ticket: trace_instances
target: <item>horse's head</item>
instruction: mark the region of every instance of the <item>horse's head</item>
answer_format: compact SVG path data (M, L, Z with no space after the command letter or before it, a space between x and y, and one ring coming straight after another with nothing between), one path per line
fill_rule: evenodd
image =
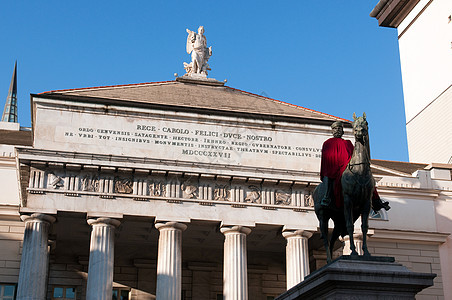
M363 112L363 116L358 117L357 118L355 113L353 113L353 126L354 134L356 139L362 142L364 142L364 138L368 135L368 123L366 120L366 114L364 113Z

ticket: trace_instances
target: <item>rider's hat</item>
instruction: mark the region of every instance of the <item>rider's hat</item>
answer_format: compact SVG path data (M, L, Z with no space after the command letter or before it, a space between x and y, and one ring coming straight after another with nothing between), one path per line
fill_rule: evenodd
M343 122L339 121L334 121L336 122L332 123L331 128L340 127L342 127L343 129L344 125Z

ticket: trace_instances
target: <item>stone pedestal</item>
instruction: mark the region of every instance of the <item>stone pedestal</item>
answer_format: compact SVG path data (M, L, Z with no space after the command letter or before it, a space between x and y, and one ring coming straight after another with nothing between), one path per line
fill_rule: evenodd
M223 282L223 290L224 300L248 300L247 260L246 237L251 231L251 229L243 226L221 226L221 232L225 235L224 250L224 258L223 267L224 271Z
M111 300L112 298L113 277L114 265L114 238L115 228L120 225L120 221L108 218L96 218L94 219L88 219L88 224L92 226L89 261L87 286L86 299L89 300Z
M283 236L287 239L286 252L286 268L287 286L288 290L305 279L304 278L309 274L309 261L308 240L312 235L312 233L307 231L301 230L283 230Z
M314 272L305 278L305 280L276 298L276 300L343 299L364 299L369 300L378 299L393 300L406 299L415 299L415 295L423 289L433 285L433 280L436 276L436 274L412 272L402 265L394 262L394 258L390 257L382 257L342 256L330 264Z
M163 300L180 300L182 291L182 232L188 227L184 224L175 222L163 222L155 224L155 227L160 231L158 245L157 276L157 285L156 298Z
M25 228L23 245L17 293L17 299L38 300L43 300L46 296L47 279L49 258L48 247L48 237L50 224L54 222L55 218L51 216L43 214L35 213L30 216L28 215L22 215L21 218L25 223Z

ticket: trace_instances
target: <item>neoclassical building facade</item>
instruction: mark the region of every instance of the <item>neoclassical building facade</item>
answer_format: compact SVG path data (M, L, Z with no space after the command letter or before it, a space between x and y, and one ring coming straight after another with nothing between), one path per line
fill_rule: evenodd
M331 136L330 125L340 118L232 88L214 80L188 80L183 77L172 81L54 91L32 95L32 129L21 139L4 139L2 161L2 188L10 193L0 198L0 283L2 290L13 290L17 299L272 299L298 283L311 272L324 265L326 260L310 195L320 182L319 172L322 143ZM421 297L440 299L444 296L439 246L445 244L450 233L439 230L435 213L437 202L451 200L452 183L450 165L430 165L374 160L372 166L381 197L390 202L391 211L373 212L370 224L369 250L375 255L392 256L414 271L437 273L434 286L422 292ZM23 136L23 130L1 123L0 137ZM347 253L347 240L336 244L336 254ZM346 125L344 137L353 141L350 121L343 120Z

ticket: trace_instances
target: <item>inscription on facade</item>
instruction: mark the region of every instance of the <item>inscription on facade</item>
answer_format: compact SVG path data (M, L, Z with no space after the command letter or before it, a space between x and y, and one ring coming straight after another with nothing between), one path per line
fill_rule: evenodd
M105 154L196 162L297 170L318 171L321 154L321 146L327 137L294 127L267 127L258 122L254 125L252 121L245 124L238 122L233 123L203 122L190 119L181 119L174 117L147 119L140 117L123 116L119 115L80 113L62 110L59 120L67 120L67 124L56 123L51 113L41 112L42 119L36 130L35 146L58 150Z
M119 143L124 142L168 146L177 147L180 153L187 156L197 156L230 159L234 153L250 153L267 154L275 156L286 156L303 157L320 158L321 149L319 147L297 146L286 144L274 144L272 136L213 131L193 130L181 128L160 127L148 125L136 125L136 128L129 131L122 131L110 129L80 127L75 130L70 128L64 132L64 136L79 140L89 140L93 139L106 140Z

